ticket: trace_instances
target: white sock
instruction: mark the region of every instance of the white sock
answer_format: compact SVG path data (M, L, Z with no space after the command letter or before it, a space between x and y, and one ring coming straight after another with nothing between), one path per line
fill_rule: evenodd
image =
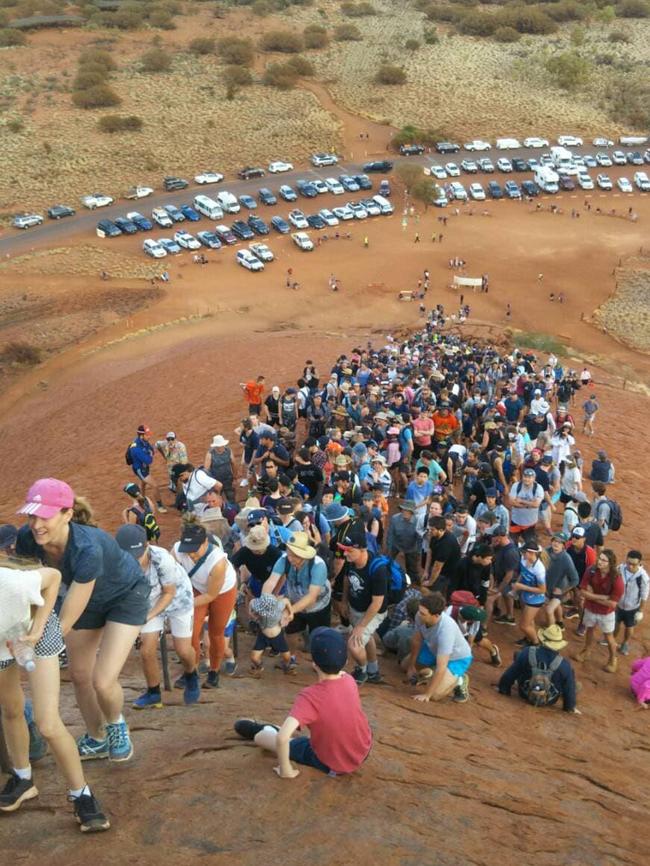
M24 768L14 768L14 772L20 779L25 780L31 780L32 776L32 770L31 766Z
M72 798L77 798L83 795L90 795L90 790L87 784L83 788L79 789L70 789L69 793Z
M274 734L278 732L277 728L271 725L265 725L263 729L261 730L268 731Z

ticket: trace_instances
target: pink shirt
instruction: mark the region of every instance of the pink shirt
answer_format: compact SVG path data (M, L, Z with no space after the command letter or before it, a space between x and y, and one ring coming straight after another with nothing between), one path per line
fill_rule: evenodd
M343 774L354 772L365 760L372 745L372 735L367 718L361 706L358 686L349 674L345 673L336 680L324 680L302 690L296 698L289 714L299 722L301 727L309 726L312 748L319 759L334 772Z
M413 420L412 424L416 442L419 446L430 447L435 428L435 424L431 418L418 417Z
M632 673L630 681L631 688L636 697L637 701L641 703L650 701L650 656L633 661L631 669Z

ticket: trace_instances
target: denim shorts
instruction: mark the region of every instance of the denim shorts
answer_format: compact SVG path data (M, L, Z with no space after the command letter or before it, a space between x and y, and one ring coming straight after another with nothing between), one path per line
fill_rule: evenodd
M448 669L452 675L459 677L463 676L472 664L473 658L470 654L470 656L457 660L449 661L448 665ZM425 666L432 667L436 667L436 658L431 651L426 643L423 643L417 658L417 663Z
M332 776L337 775L333 771L318 758L311 745L310 737L305 736L290 739L290 759L300 764L310 766L320 771Z
M140 580L122 595L107 602L100 607L87 607L73 626L73 630L93 630L103 628L108 621L129 625L142 626L146 623L149 607L150 587L148 581Z

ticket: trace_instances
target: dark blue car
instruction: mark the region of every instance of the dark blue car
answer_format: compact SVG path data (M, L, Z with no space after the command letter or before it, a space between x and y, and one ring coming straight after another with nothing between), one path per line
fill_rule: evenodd
M186 218L188 220L192 222L196 222L200 220L200 215L194 208L187 204L180 205L180 210Z
M288 234L291 230L290 226L282 217L278 216L274 216L271 220L271 224L273 228L277 231L282 234Z
M153 225L152 221L137 212L133 212L126 216L135 224L140 231L149 231L153 229Z
M258 192L259 198L261 203L265 205L273 205L277 204L277 199L270 189L266 188L261 188Z
M298 180L296 184L299 193L305 197L310 198L314 198L318 196L318 192L315 186L311 182L303 180Z
M247 222L249 226L256 234L261 235L267 235L271 232L265 221L258 216L254 215L249 215Z
M313 214L306 217L308 223L310 227L319 230L325 228L326 224L323 218L318 214Z
M137 233L138 229L137 225L131 220L125 217L119 216L114 219L114 224L119 228L121 232L125 234L132 235Z

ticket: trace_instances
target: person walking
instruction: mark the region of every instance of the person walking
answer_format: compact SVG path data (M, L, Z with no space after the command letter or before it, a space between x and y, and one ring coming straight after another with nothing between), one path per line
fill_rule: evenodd
M141 484L143 492L146 496L148 489L162 514L167 512L162 501L160 489L151 472L151 467L154 457L154 447L148 440L151 430L146 425L142 424L137 428L136 437L127 448L125 456L126 461Z
M231 450L228 446L230 441L219 434L213 437L210 447L206 453L203 464L211 477L219 481L222 486L221 493L228 502L235 502L234 483L236 472L234 460Z
M589 657L594 641L595 628L599 628L608 646L609 658L604 670L609 673L615 673L618 665L616 642L614 636L616 624L616 608L625 591L624 579L617 570L615 553L610 549L603 549L597 558L595 565L587 568L580 582L580 590L584 605L583 624L586 630L584 647L575 658L584 663Z

